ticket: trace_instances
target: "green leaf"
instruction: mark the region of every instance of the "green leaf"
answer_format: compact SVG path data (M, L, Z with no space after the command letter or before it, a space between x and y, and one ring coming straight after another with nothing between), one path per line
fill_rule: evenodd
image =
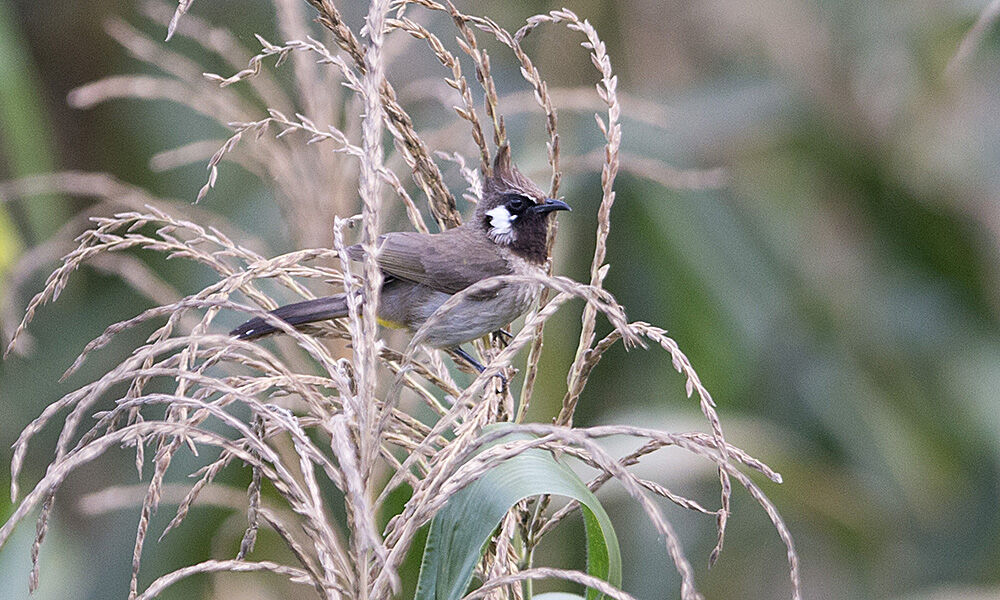
M465 594L471 582L475 567L481 558L487 543L509 509L525 498L546 494L564 496L579 501L583 515L587 541L587 572L616 586L621 584L621 558L617 538L607 514L597 499L575 473L546 450L531 449L496 465L477 480L454 495L432 520L424 552L415 600L460 600ZM512 432L491 445L532 438L526 434ZM599 600L602 596L598 591L587 589L587 600Z
M541 594L537 594L533 596L533 600L585 600L584 597L577 594L566 592L549 592Z

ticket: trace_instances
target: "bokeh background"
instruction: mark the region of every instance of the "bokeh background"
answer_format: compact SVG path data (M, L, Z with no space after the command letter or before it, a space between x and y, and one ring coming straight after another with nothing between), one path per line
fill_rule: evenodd
M784 474L784 485L764 484L794 533L809 599L973 600L1000 597L1000 202L1000 32L989 26L966 56L952 60L986 4L986 0L893 2L794 0L567 0L558 2L459 2L460 6L514 28L531 14L565 6L590 19L607 42L626 102L623 150L628 154L618 184L605 283L634 318L665 326L680 344L717 400L728 439ZM103 27L114 16L161 40L164 27L146 18L141 3L122 0L0 0L0 180L59 170L104 171L159 196L193 200L206 177L203 165L154 173L148 161L157 153L194 140L225 138L225 130L168 101L120 100L86 111L70 109L65 98L71 89L106 75L157 72L122 50ZM32 326L34 352L0 361L0 463L9 464L9 449L21 429L49 403L114 364L142 337L134 334L92 358L71 382L57 382L78 351L107 325L148 308L149 301L107 273L86 268ZM108 485L136 482L132 458L125 451L84 470L65 485L42 556L41 600L126 598L137 509L86 516L73 498ZM738 489L726 547L716 567L706 567L714 536L713 520L667 507L708 599L790 597L783 547L763 512ZM677 430L706 427L665 353L618 350L604 359L580 403L578 423L635 423ZM625 589L643 600L677 598L678 581L661 545L634 506L610 488L603 495L623 540ZM261 238L270 254L293 250L300 241L277 216L268 183L230 166L201 207L224 215ZM51 196L0 199L0 276L87 205L88 199ZM146 545L143 581L198 559L226 555L242 531L220 511L206 508L162 542ZM575 210L561 221L555 271L585 280L600 194L599 176L569 161L562 191ZM526 42L542 74L554 88L590 88L598 78L576 38L557 28L542 28ZM556 411L578 333L578 306L551 322L533 419L547 421ZM191 14L229 30L254 51L256 31L276 41L273 8L266 2L201 0ZM669 454L641 472L714 507L718 482L706 465ZM210 581L196 578L166 593L163 598L274 598L277 593L241 576ZM0 598L27 598L31 522L0 553ZM545 181L544 126L538 115L510 119L517 162ZM564 153L585 155L602 145L591 111L560 112ZM583 553L573 528L549 545L549 564L580 567ZM490 44L501 94L527 90L509 56ZM436 64L423 46L420 67L404 52L389 73L400 89ZM210 275L157 262L162 277L183 292L197 291ZM25 480L35 481L48 461L56 433L50 430L33 445ZM0 289L22 308L54 262L17 289ZM194 44L180 40L172 47L227 73ZM0 493L0 518L10 513L9 498ZM355 24L363 3L346 3Z

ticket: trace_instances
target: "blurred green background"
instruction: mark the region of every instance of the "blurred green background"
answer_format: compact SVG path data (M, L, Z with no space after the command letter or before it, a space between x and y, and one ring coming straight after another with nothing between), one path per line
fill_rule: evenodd
M949 61L987 3L763 0L569 1L553 2L459 2L460 7L516 28L529 14L566 6L591 20L607 42L621 91L658 105L659 128L624 115L624 151L687 169L727 168L729 184L714 190L669 189L625 170L619 179L608 258L612 268L605 284L634 318L664 326L679 343L717 401L728 439L784 474L784 485L763 485L789 524L801 559L807 599L969 600L1000 597L1000 522L998 518L1000 430L1000 32L991 27L968 58L946 73ZM161 40L164 31L129 0L0 0L0 179L66 169L106 172L157 195L192 200L207 176L201 165L154 174L147 162L157 152L226 132L187 109L162 101L123 100L76 112L65 103L69 90L102 76L155 71L129 57L101 28L106 19L119 16ZM42 310L32 328L34 353L0 361L0 463L7 466L15 436L48 404L113 365L142 337L132 334L96 356L67 384L56 381L81 348L111 322L137 314L150 304L114 278L88 268L75 275L59 302ZM42 556L42 585L34 598L99 599L126 597L137 509L85 517L71 499L106 485L136 482L131 456L123 451L86 468L65 485ZM714 521L667 506L707 599L790 598L784 550L765 514L738 488L725 551L715 568L706 568L714 537ZM616 350L599 366L580 404L577 423L633 423L675 430L706 428L664 352ZM623 543L625 589L643 600L677 598L678 580L666 554L634 504L610 487L602 493ZM162 543L147 543L142 582L195 560L232 555L242 530L218 510L203 509ZM50 196L0 201L0 274L87 204L86 200ZM231 166L202 207L225 214L267 242L271 255L294 249L293 239L277 220L266 184ZM599 174L570 169L561 190L575 210L561 221L555 271L586 280L600 189ZM545 27L528 38L527 47L551 87L592 86L598 78L576 36ZM551 321L533 419L549 421L561 398L579 327L579 306ZM254 31L276 40L272 6L264 2L200 1L192 14L228 29L255 51ZM714 470L678 454L666 454L638 471L711 507L718 502ZM254 588L252 575L186 581L163 598L241 598L310 597L311 590ZM27 598L28 552L34 530L29 520L0 554L0 598ZM510 118L516 159L544 181L544 128L538 116ZM602 145L589 111L559 114L564 154L586 154ZM571 531L548 544L548 564L580 567L583 555ZM36 481L50 458L56 432L49 429L31 447L25 481ZM526 89L508 55L490 44L501 93ZM164 267L163 277L188 294L205 283L181 268ZM15 291L19 308L42 286L48 267ZM411 67L395 64L388 74L403 89ZM180 39L174 48L200 58L197 47ZM7 494L0 494L0 518L11 512ZM173 512L166 505L155 523L164 524ZM349 3L354 24L363 7Z

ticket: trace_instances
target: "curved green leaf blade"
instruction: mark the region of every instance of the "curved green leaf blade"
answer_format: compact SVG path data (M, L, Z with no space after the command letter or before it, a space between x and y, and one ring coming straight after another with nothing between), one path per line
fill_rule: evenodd
M545 450L532 449L502 462L471 484L454 495L432 521L424 552L415 600L460 600L465 594L487 543L508 510L523 499L544 494L564 496L581 502L587 541L587 572L616 586L621 584L621 561L619 545L609 518L597 499L575 473ZM523 434L512 433L496 443L531 438ZM595 590L587 590L587 600L600 600L601 594Z
M537 594L533 596L533 600L585 600L584 597L574 593L564 592L546 592L548 593Z

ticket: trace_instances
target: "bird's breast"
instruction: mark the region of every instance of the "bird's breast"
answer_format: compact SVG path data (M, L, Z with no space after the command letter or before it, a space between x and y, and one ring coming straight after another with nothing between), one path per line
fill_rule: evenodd
M436 317L426 326L424 342L431 346L444 348L457 346L503 328L527 311L537 297L541 287L535 284L517 283L504 285L488 297L466 298L445 313Z

